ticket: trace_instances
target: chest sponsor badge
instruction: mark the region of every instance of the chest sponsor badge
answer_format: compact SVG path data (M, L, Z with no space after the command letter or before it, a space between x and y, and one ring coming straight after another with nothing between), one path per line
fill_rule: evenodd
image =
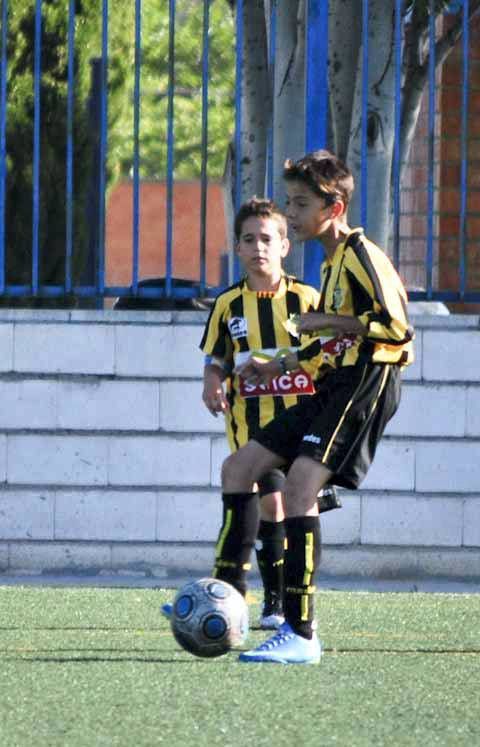
M249 384L244 380L240 378L240 395L245 398L253 397L272 396L303 395L310 395L315 393L315 388L311 376L304 371L299 370L290 374L285 374L275 378L268 384L255 385Z
M247 336L248 332L248 328L247 319L243 317L232 317L228 322L228 328L232 339L237 339L242 338Z

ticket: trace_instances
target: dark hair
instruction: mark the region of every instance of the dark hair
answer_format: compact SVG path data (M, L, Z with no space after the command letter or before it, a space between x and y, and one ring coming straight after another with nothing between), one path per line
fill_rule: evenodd
M332 204L340 197L347 208L354 189L354 180L351 171L338 157L326 150L319 150L308 154L296 161L289 159L285 160L283 177L287 181L302 181L317 195L325 199L327 204Z
M279 232L282 238L287 237L287 222L283 213L277 205L269 199L254 197L241 205L235 217L234 226L234 232L236 240L239 241L242 230L243 224L248 218L253 217L272 218L277 222Z

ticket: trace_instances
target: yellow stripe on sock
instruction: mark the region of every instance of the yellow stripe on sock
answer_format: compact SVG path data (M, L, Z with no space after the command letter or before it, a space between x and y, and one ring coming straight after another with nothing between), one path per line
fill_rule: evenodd
M310 585L314 568L313 556L314 550L314 540L312 532L307 532L305 536L305 571L303 579L303 585L308 586Z
M301 621L308 621L309 619L309 596L307 595L302 595L301 602Z
M233 509L227 509L225 518L225 522L218 539L216 547L216 553L215 555L216 559L222 558L221 557L223 549L226 539L231 527L233 516Z

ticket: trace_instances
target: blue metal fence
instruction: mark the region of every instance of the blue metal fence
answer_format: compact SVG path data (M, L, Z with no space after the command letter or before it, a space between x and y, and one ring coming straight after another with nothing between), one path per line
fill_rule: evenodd
M165 7L168 18L168 79L166 190L165 283L163 288L145 288L140 285L141 248L139 238L142 206L140 196L142 145L141 129L142 65L142 23L145 12L145 0L135 0L134 59L134 79L132 103L132 165L133 209L131 281L126 287L107 286L105 272L105 237L109 144L109 19L115 10L110 0L102 0L99 5L101 32L100 130L98 143L97 206L94 255L95 275L87 281L75 282L73 274L74 251L79 224L75 212L75 124L77 84L76 75L76 0L64 0L67 14L66 61L65 242L63 283L42 283L42 255L40 248L41 216L42 127L49 126L42 117L42 45L44 41L43 0L32 0L31 11L34 24L32 154L31 192L32 208L30 282L9 282L7 268L8 253L6 229L12 208L6 201L7 186L11 177L8 137L9 95L13 83L9 75L9 53L8 34L12 8L10 0L2 0L1 16L0 101L0 296L7 297L95 297L101 302L104 297L132 295L142 297L174 296L185 297L217 292L207 286L207 205L208 183L211 5L217 0L203 0L203 16L198 43L201 50L201 201L199 233L200 272L197 283L192 288L176 286L173 271L174 246L173 217L175 177L176 87L176 29L178 9L176 0L169 0ZM468 276L467 241L469 174L468 152L469 136L470 39L469 0L453 3L450 10L462 14L461 37L462 56L460 150L458 265L458 285L453 288L441 289L437 283L438 243L438 186L436 182L438 131L438 91L436 75L436 19L432 11L428 31L429 48L427 102L427 225L422 287L411 291L411 298L456 301L480 301L480 288L471 287ZM305 100L306 104L305 150L328 146L329 132L328 21L330 0L308 0L306 14ZM399 268L408 263L408 246L404 249L402 239L400 130L402 118L402 52L404 41L404 2L394 0L395 125L392 190L392 257ZM362 49L361 158L360 180L362 224L368 228L368 185L369 41L369 0L361 0ZM231 58L235 69L235 120L224 125L231 130L235 156L234 203L238 207L242 175L242 115L244 15L244 0L236 0L236 59ZM322 248L312 243L305 253L305 278L316 283ZM273 80L277 1L273 0L269 4L271 15L268 24L270 39L268 62ZM273 182L273 130L270 126L268 141L266 191L271 193ZM436 4L429 0L431 12Z

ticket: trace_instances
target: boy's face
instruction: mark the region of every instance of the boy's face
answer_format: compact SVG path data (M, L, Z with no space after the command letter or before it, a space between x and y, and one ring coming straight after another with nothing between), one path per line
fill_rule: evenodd
M289 240L281 236L279 224L274 218L252 216L243 221L242 230L236 248L237 253L245 268L247 275L251 273L268 277L276 275L281 271L283 258L287 255L289 247Z
M321 236L330 228L338 210L339 203L326 205L325 199L315 194L311 188L301 181L286 181L286 188L287 197L285 210L290 227L297 241L303 241Z

